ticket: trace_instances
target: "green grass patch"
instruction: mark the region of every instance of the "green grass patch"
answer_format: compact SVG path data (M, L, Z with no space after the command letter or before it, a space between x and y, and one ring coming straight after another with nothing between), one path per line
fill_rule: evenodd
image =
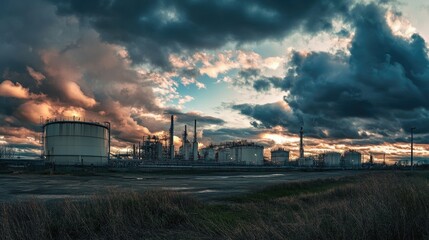
M354 182L359 180L355 177L343 177L345 178L333 179L325 179L308 181L304 182L284 183L266 187L261 190L247 194L242 195L238 196L235 196L225 199L230 201L239 203L261 201L265 201L274 200L277 198L292 196L296 196L304 194L318 193L326 191L330 189Z

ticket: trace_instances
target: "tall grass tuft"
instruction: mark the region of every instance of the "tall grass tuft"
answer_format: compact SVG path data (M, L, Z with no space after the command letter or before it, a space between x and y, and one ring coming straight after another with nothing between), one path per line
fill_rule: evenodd
M429 239L429 173L423 172L414 174L394 173L381 173L364 175L359 177L274 185L257 192L227 199L222 204L202 203L189 196L167 191L148 191L144 193L113 191L106 195L94 196L86 200L78 201L67 200L54 202L43 202L36 200L21 202L0 204L0 239L191 239Z
M188 210L198 206L198 202L192 198L174 192L160 191L150 191L143 193L112 191L108 195L91 197L89 200L81 201L66 200L53 203L43 203L35 200L10 204L6 203L1 204L0 225L1 239L125 239L158 236L163 229L178 229L189 222Z

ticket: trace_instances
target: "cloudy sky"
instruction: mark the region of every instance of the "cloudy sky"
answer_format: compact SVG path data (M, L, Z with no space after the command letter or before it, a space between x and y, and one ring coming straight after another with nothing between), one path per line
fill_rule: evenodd
M185 123L191 125L194 118L198 120L201 145L239 139L247 139L259 142L266 147L268 157L270 148L283 147L291 150L294 157L298 154L298 134L300 126L304 127L306 153L311 154L334 150L357 149L366 154L370 152L387 152L388 161L408 156L410 128L415 127L416 155L429 157L429 57L428 53L429 29L427 25L429 4L419 0L397 1L303 0L244 1L230 0L209 1L189 0L176 1L106 0L29 0L25 1L3 0L0 15L0 143L15 147L24 155L39 154L39 142L40 122L50 118L70 118L74 116L87 120L112 123L114 152L128 147L150 134L165 134L169 129L169 114L176 114L176 133L178 146Z

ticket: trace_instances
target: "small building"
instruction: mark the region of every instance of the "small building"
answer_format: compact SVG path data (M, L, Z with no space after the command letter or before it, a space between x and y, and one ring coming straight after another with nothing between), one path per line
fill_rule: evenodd
M277 148L279 149L272 150L271 153L271 160L273 163L280 164L287 164L289 161L289 153L291 153L283 148Z

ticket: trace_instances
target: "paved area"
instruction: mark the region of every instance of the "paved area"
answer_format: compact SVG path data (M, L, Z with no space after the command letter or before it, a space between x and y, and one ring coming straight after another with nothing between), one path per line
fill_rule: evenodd
M327 178L356 175L362 173L362 171L340 171L318 172L245 172L239 173L235 172L186 174L177 174L171 173L167 174L145 173L113 173L100 176L40 175L34 175L24 174L20 175L6 174L0 174L0 202L34 199L50 200L67 198L76 199L81 199L86 198L94 194L103 194L116 189L143 192L150 189L158 189L173 190L191 194L202 200L214 200L259 189L265 186L278 183L302 181Z

